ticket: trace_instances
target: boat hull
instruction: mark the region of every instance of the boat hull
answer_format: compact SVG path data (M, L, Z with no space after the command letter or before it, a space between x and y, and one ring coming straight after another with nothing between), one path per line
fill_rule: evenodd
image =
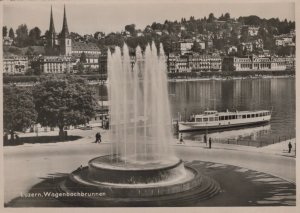
M197 131L216 130L228 129L232 128L241 127L245 127L249 126L266 124L270 122L270 119L266 119L268 120L263 120L255 121L244 123L235 123L220 125L212 125L208 126L198 125L191 125L188 123L184 122L180 122L178 127L179 132Z

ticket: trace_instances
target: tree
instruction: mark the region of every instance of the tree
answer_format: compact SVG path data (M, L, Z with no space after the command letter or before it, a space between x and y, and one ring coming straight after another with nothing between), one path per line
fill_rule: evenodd
M87 62L86 57L86 56L85 52L82 52L80 58L80 62L82 63L86 63Z
M129 24L131 25L126 25L125 28L126 31L130 32L131 35L134 35L135 33L135 24Z
M104 32L100 32L98 31L94 33L94 38L98 40L104 37L105 35L105 33Z
M11 134L11 140L14 140L14 131L22 131L26 128L28 128L35 124L37 116L37 113L35 109L32 94L32 90L18 87L14 86L5 86L3 89L3 110L4 130Z
M56 77L44 79L43 78L40 84L35 85L33 90L35 107L38 114L37 120L41 125L53 127L58 126L59 128L59 135L62 140L64 133L64 127L71 125L77 125L86 124L93 117L95 112L96 102L93 96L92 91L89 87L87 83L84 79L74 76L64 76L62 77Z
M78 74L83 74L85 70L84 71L84 66L82 62L78 62L77 64Z
M41 34L41 30L37 27L35 27L29 31L29 37L28 39L29 45L38 45L39 43L40 38Z
M7 28L8 27L4 26L2 28L2 36L5 37L7 36Z
M229 13L225 13L224 18L225 22L226 21L230 20L230 14Z
M15 36L14 32L12 28L10 28L9 32L9 36L12 40L13 38L14 40Z
M26 24L21 24L23 25L20 25L16 31L17 37L16 36L17 45L20 47L24 47L28 45L28 29Z
M213 13L210 13L208 18L207 22L211 23L212 22L216 19Z
M195 40L191 49L193 52L201 52L202 48L201 50L201 45L197 42Z

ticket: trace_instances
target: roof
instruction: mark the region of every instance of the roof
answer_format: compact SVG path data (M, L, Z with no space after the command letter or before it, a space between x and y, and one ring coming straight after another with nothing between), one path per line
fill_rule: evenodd
M98 46L94 43L90 43L78 42L72 42L72 51L99 51L100 53L100 50Z

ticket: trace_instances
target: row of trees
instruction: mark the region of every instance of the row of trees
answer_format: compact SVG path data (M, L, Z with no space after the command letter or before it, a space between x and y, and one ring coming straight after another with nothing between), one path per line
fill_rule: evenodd
M9 36L12 40L13 39L15 38L14 30L11 28L10 27L9 32L7 26L3 26L2 29L2 36L5 37Z
M86 124L94 115L96 107L96 102L92 92L89 88L85 80L76 76L63 76L57 77L53 76L53 78L42 79L40 83L32 87L34 88L26 88L14 86L4 86L3 97L4 99L3 106L4 131L10 134L13 141L15 131L22 131L37 123L41 124L42 126L59 127L59 136L63 139L63 131L65 126Z
M14 40L14 45L18 47L25 47L29 46L42 45L41 36L41 30L37 27L35 27L29 30L28 29L26 24L21 24L16 30L14 34L14 31L11 27L8 33L7 26L3 26L2 30L3 36L4 37L8 36L12 39ZM15 35L16 33L16 37Z

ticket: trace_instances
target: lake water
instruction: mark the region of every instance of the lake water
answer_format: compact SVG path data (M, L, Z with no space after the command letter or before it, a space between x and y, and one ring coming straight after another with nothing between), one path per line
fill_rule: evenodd
M230 80L214 80L187 82L169 82L169 88L170 98L172 109L173 117L177 117L179 113L184 118L194 113L200 113L207 109L220 111L247 110L257 110L272 109L272 117L269 125L259 126L215 132L208 132L208 136L215 140L223 142L230 140L230 143L235 140L240 140L241 142L256 146L261 142L266 143L271 143L295 137L295 78L273 78L271 79L252 79ZM183 133L183 138L195 140L203 140L204 134L206 134L202 132Z
M244 144L256 146L262 142L263 145L295 137L295 78L270 78L268 79L252 79L230 80L211 80L191 81L169 82L169 90L172 115L175 119L181 114L182 120L192 114L201 113L207 109L220 111L245 110L257 110L272 109L272 116L270 124L261 126L255 126L244 128L213 132L208 132L208 137L212 138L213 142L227 142L234 143L237 139L239 144ZM188 139L202 141L204 136L205 132L191 132L189 133L183 133L183 138ZM107 100L107 87L93 86L98 101L104 97L104 100Z

